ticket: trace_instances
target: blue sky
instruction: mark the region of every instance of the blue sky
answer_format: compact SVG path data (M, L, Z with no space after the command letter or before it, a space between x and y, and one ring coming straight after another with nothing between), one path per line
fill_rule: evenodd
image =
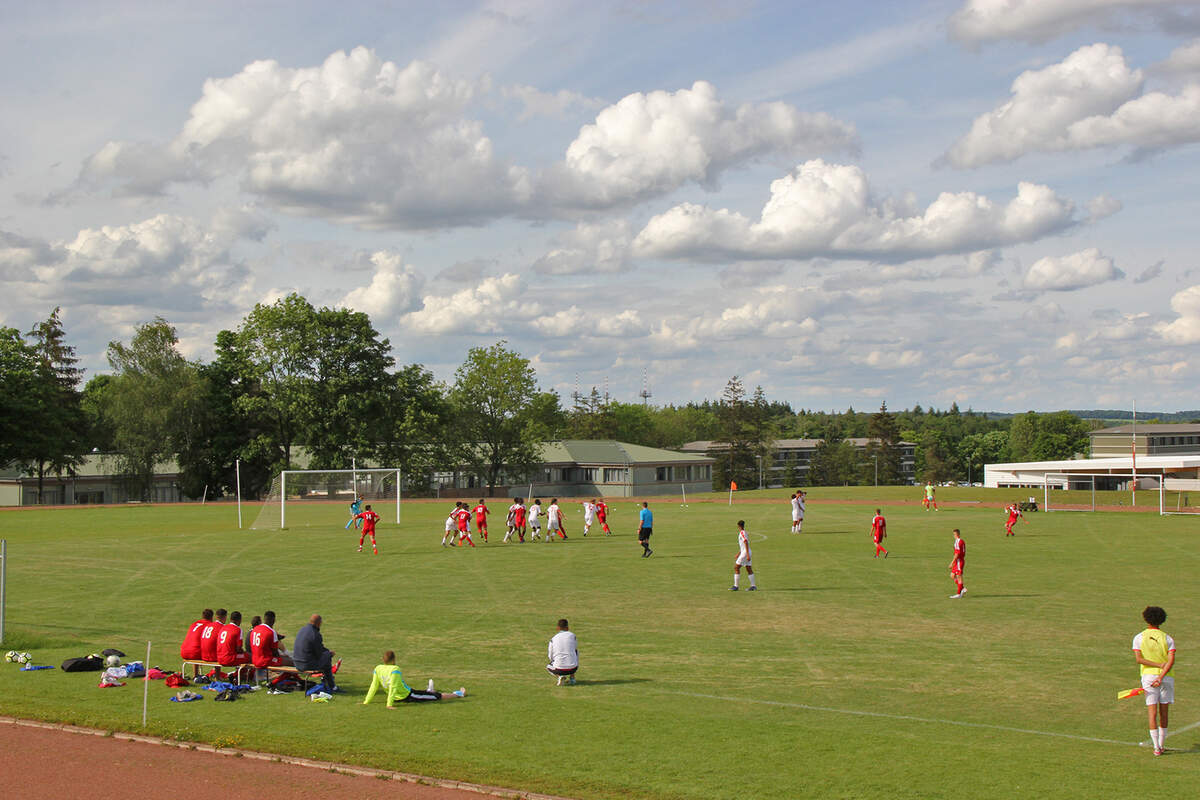
M447 380L469 347L504 339L532 360L542 386L562 393L607 386L616 399L634 400L646 373L657 403L716 397L732 374L799 408L932 405L1010 411L1071 407L1194 408L1200 337L1200 271L1195 257L1200 113L1200 3L1162 0L937 0L906 2L526 2L481 3L54 3L0 6L0 277L0 323L26 330L57 305L89 371L105 371L105 346L158 315L177 326L187 356L208 359L217 330L237 325L253 305L299 290L314 303L367 311L402 363L421 362Z

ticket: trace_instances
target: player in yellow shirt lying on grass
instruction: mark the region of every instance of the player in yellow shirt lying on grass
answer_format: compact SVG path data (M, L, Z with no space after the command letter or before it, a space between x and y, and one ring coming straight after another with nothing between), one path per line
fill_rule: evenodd
M395 652L390 650L384 653L383 663L374 668L372 680L363 704L369 704L380 687L386 692L386 706L393 709L395 701L406 702L420 702L437 701L454 697L461 698L467 695L464 687L452 693L444 693L434 690L432 679L427 690L417 690L410 687L404 682L401 670L395 665Z

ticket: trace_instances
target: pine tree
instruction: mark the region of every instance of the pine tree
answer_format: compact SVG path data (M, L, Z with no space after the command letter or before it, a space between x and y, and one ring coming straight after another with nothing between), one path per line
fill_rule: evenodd
M32 433L34 444L28 463L28 470L37 477L37 504L43 503L45 477L48 472L61 476L83 461L82 453L86 424L79 387L83 371L76 366L75 348L67 344L60 316L60 307L56 307L47 319L33 327L27 334L38 361L38 381L33 398L37 409L34 419L26 420Z

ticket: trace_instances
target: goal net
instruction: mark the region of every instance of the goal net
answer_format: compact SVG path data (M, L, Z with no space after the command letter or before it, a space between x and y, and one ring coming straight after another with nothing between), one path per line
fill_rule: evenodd
M1045 511L1078 511L1095 512L1098 505L1129 505L1132 497L1127 489L1131 476L1102 473L1049 473L1044 476L1043 489L1043 506Z
M383 521L400 523L401 472L398 468L382 469L308 470L286 470L275 477L270 491L250 528L256 530L276 530L301 527L322 527L345 526L350 519L349 507L356 497L362 497L364 509L368 503Z
M1200 514L1200 480L1188 479L1164 478L1159 484L1159 507L1160 515L1195 515Z

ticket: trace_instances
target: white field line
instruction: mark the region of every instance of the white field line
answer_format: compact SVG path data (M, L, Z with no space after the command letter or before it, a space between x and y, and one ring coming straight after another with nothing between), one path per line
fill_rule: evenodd
M1200 727L1200 720L1191 724L1175 730L1169 730L1167 734L1167 739L1193 729ZM1141 742L1141 746L1148 746L1152 743L1148 740Z
M847 715L898 720L934 724L983 729L1101 743L1140 747L1144 743L1124 741L1054 732L956 720L929 718L907 715L820 706L798 703L723 696L679 691L666 691L663 693L741 703L748 703ZM1200 722L1193 725L1174 731L1172 735L1200 726Z

